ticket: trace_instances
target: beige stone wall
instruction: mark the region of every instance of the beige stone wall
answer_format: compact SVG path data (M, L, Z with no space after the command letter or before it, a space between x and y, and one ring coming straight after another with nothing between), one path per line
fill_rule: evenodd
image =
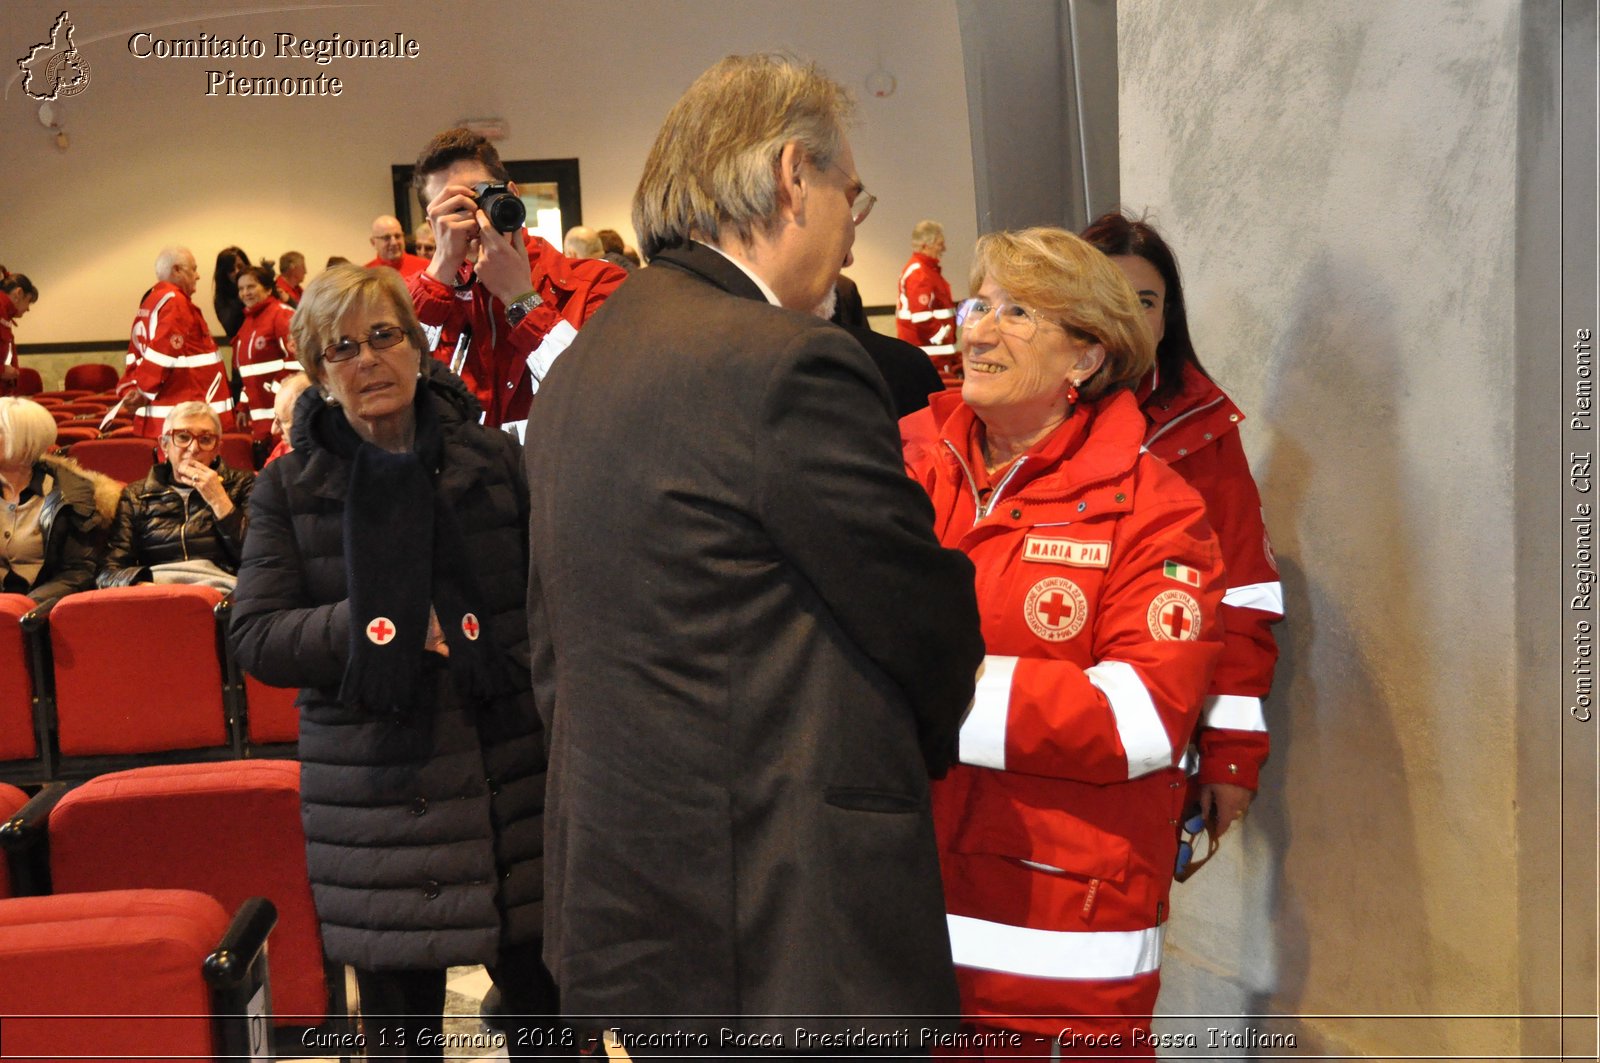
M1516 466L1516 384L1519 13L1516 0L1327 4L1301 0L1145 0L1118 6L1123 202L1150 214L1179 252L1200 356L1250 416L1243 429L1281 566L1288 612L1278 679L1267 709L1275 746L1255 811L1210 869L1175 892L1162 1011L1172 1014L1360 1015L1498 1013L1529 1011L1518 976L1528 959L1521 935L1539 923L1524 869L1547 839L1518 833L1519 770L1556 771L1551 749L1530 748L1517 708L1525 661L1518 653L1516 555L1526 517L1515 506ZM1520 1050L1518 1023L1356 1018L1293 1021L1302 1049L1448 1055Z

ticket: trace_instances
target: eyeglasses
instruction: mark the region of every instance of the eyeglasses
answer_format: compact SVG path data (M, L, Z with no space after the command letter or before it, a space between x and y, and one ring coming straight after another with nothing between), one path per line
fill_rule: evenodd
M852 221L854 225L858 226L862 224L871 212L877 200L876 196L867 191L864 185L860 185L859 189L854 195L851 204ZM845 176L850 183L859 185L859 181L844 170L838 163L834 162L831 166Z
M991 303L983 298L973 297L962 301L956 308L955 321L958 330L974 327L987 315L994 313L997 327L1003 332L1023 340L1031 339L1038 329L1041 319L1035 312L1019 304L1006 301Z
M1216 853L1220 843L1202 813L1197 813L1182 823L1178 853L1175 867L1174 880L1181 883L1186 881L1200 870ZM1195 844L1202 831L1209 841L1206 855L1198 860L1194 860Z
M186 447L192 444L203 450L210 449L218 445L220 436L211 432L192 432L185 430L175 430L166 434L166 440L178 447Z
M374 351L389 349L397 345L406 338L405 330L396 326L380 326L369 331L367 337L363 340L344 338L325 347L322 352L323 361L335 364L357 357L364 343Z

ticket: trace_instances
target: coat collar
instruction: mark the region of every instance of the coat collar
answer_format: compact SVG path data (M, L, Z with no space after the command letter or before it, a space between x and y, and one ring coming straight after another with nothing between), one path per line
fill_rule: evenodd
M1148 402L1149 377L1141 387L1139 397L1144 415L1148 422L1144 440L1149 451L1171 463L1207 446L1230 431L1236 430L1244 415L1226 394L1210 379L1192 365L1184 364L1181 390L1168 401L1158 404Z
M1069 498L1085 500L1090 504L1072 514L1086 517L1090 510L1125 510L1131 504L1126 482L1138 464L1145 421L1130 390L1122 389L1093 402L1081 403L1070 420L1026 455L1007 485L1003 496L1026 503L1049 505ZM967 475L962 466L976 415L962 400L959 392L949 391L933 396L928 412L937 425L935 457L943 476L963 484ZM1076 437L1076 446L1063 446L1065 431ZM1048 517L1035 511L1032 520ZM1082 493L1097 488L1090 498ZM1086 420L1075 427L1078 418Z
M737 266L722 255L701 244L692 241L659 251L651 260L651 266L662 265L678 269L733 295L766 303L766 299L758 286Z

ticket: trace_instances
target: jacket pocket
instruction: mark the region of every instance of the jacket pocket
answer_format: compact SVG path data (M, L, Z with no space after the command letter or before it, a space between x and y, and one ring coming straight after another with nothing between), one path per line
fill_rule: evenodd
M835 786L830 786L825 789L824 799L829 805L846 810L896 814L915 813L923 810L926 806L920 798L897 792L867 788Z
M1092 820L1099 808L1073 801L1075 787L1044 779L1007 777L999 773L986 773L970 792L958 826L948 844L953 853L998 856L1023 862L1041 871L1059 871L1089 879L1100 879L1120 884L1127 879L1133 844L1127 836ZM1106 795L1097 795L1102 806Z

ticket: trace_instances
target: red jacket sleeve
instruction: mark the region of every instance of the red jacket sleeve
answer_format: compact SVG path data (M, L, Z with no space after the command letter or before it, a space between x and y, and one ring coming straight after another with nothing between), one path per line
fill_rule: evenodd
M1173 500L1152 499L1123 519L1113 550L1114 561L1092 613L1094 663L1087 667L1060 658L987 656L972 707L961 733L960 759L966 764L1102 784L1120 782L1176 765L1188 743L1222 643L1218 610L1222 595L1222 568L1215 541L1199 501L1185 489ZM1199 574L1199 586L1182 583L1164 573L1168 561ZM1182 484L1165 468L1161 480Z
M1271 687L1278 651L1271 627L1282 619L1283 605L1281 586L1264 524L1260 499L1238 433L1230 431L1186 459L1184 474L1206 501L1209 520L1215 528L1227 575L1222 607L1224 648L1203 707L1198 742L1200 758L1199 783L1229 783L1255 789L1271 747L1262 703Z
M158 395L171 373L177 358L196 352L187 351L185 343L187 321L175 295L168 294L159 299L144 324L144 339L138 354L139 360L133 375L133 382L145 395Z
M440 328L454 323L459 331L460 320L465 313L455 295L453 287L436 280L424 271L413 274L404 279L420 323L431 328Z
M578 330L628 276L626 272L611 264L596 260L570 261L571 270L579 282L565 301L548 298L529 312L508 335L508 342L519 357L527 359L536 380L542 380L560 354L576 336Z

